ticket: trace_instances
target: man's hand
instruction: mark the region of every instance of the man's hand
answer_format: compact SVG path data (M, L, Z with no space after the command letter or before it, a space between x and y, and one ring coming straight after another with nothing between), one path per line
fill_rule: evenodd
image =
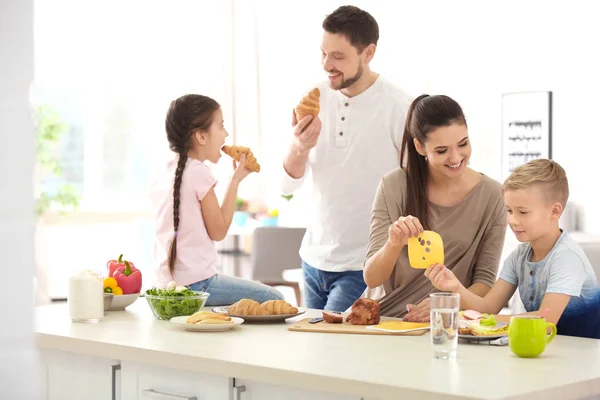
M301 121L298 121L295 111L293 111L292 125L294 129L293 131L294 137L294 148L299 152L306 152L315 147L317 144L321 129L321 122L319 118L308 115L304 117Z

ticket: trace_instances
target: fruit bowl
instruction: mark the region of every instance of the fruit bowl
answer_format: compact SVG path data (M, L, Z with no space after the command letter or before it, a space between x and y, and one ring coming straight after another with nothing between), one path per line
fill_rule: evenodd
M145 295L148 303L155 317L162 320L169 320L174 317L191 315L203 308L210 294L206 292L201 292L193 291L189 289L179 292L156 289L149 289ZM167 294L156 294L162 292Z
M119 311L124 309L132 304L140 297L140 293L134 293L136 294L120 295L114 295L111 303L109 307L108 306L108 311Z
M108 311L112 303L114 297L112 293L104 293L104 310L105 312Z

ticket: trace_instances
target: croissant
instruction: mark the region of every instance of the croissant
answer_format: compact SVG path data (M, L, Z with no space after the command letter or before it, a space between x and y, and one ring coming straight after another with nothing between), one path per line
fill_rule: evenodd
M283 300L268 300L270 301L262 302L261 306L267 313L269 315L298 314L298 309L290 304Z
M315 117L319 114L320 110L320 91L318 88L314 88L314 89L304 96L300 103L295 107L296 116L299 121L307 115L311 115Z
M242 299L237 302L231 305L228 309L228 315L267 315L267 312L262 308L260 303L250 299Z
M246 155L245 167L250 170L256 172L260 172L260 166L257 161L250 148L241 146L230 146L225 145L221 149L223 152L231 157L238 162L242 153Z

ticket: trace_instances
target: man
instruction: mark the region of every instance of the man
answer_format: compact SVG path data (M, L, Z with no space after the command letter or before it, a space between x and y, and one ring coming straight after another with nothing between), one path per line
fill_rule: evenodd
M378 183L384 174L397 167L406 113L411 99L402 91L371 70L369 65L375 54L379 33L378 24L370 14L354 6L342 6L323 20L322 65L328 76L327 83L320 84L320 115L315 118L308 116L299 121L293 116L293 142L284 160L283 193L290 194L300 186L310 169L313 179L313 194L310 219L300 251L305 284L305 306L312 308L340 311L346 310L366 289L362 272L365 259L371 209Z

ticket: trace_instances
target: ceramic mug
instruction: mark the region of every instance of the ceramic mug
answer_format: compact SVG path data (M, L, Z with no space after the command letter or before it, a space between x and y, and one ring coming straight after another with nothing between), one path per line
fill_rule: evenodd
M510 348L514 354L520 357L536 357L543 353L547 344L553 340L557 332L556 326L552 323L547 322L544 318L534 315L511 316L509 328L509 344ZM547 334L547 328L551 328L551 333Z

